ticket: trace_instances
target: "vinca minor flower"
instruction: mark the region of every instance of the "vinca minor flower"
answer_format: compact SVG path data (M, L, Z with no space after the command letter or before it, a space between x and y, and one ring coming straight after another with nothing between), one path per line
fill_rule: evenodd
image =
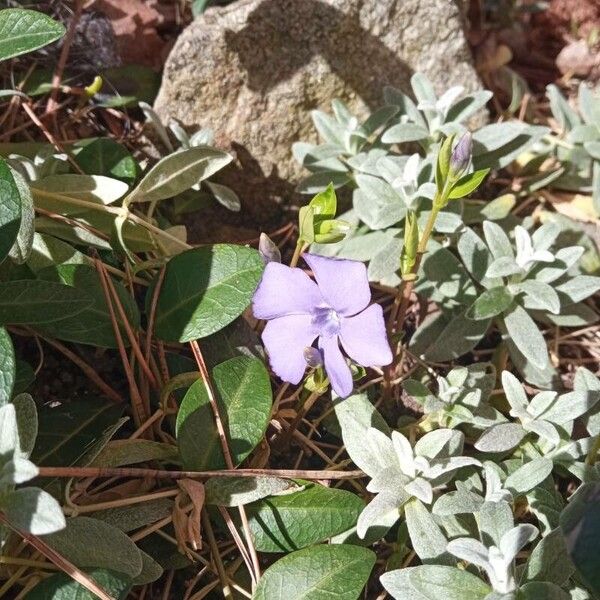
M352 373L340 346L349 357L362 366L383 366L392 362L392 353L387 339L382 307L376 304L369 305L371 297L365 265L357 261L329 258L304 253L304 258L313 272L316 283L302 270L273 262L267 264L260 284L253 298L254 317L268 321L262 335L273 371L283 380L293 384L300 383L307 365L305 350L318 340L317 346L323 358L324 367L334 391L341 397L349 396L353 390Z

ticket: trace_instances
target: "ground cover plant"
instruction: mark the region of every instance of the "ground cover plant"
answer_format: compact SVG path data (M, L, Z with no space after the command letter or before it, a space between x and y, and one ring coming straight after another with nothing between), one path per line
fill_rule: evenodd
M0 59L13 66L13 85L2 91L2 127L39 132L40 139L0 143L0 522L0 597L35 599L252 598L256 600L391 598L399 600L586 600L600 597L600 405L598 300L600 261L597 248L579 221L554 208L557 194L573 194L598 216L600 95L582 82L574 104L555 86L547 87L548 117L529 123L509 115L470 131L470 123L494 96L489 91L467 94L457 86L438 96L424 74L412 75L412 93L386 88L384 105L362 122L340 101L312 116L322 144L296 143L292 152L308 173L298 188L305 199L283 227L248 243L190 244L181 216L219 204L239 212L238 195L214 178L233 158L214 144L211 130L185 131L177 122L163 123L144 100L113 97L107 106L100 77L88 86L55 84L39 95L26 84L34 69L19 70L18 58L64 37L65 27L40 12L16 8L0 10ZM65 141L51 122L66 109L74 121L93 120L94 110L114 120L120 102L132 104L156 137L159 151L151 158L109 135ZM45 363L54 360L67 375L61 399L44 397ZM74 386L72 372L83 374L84 390Z

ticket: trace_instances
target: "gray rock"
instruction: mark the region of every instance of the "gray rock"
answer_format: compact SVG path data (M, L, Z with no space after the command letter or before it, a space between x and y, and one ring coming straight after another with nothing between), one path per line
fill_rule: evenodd
M301 169L291 156L292 143L299 140L318 141L309 113L314 108L330 111L331 99L342 98L361 116L381 105L383 86L390 84L409 92L409 78L417 69L427 74L440 91L453 84L461 84L470 90L481 89L464 34L459 7L455 0L240 0L227 7L209 9L186 29L176 43L165 66L162 86L154 107L163 119L176 118L186 127L209 126L215 130L217 144L232 149L238 160L238 170L230 173L228 182L242 197L250 200L245 207L251 210L256 197L286 197L301 174Z

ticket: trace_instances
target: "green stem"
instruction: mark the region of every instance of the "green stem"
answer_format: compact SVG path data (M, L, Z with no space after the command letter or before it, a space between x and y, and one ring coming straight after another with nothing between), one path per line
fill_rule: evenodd
M290 262L290 267L296 267L300 257L302 253L305 248L305 245L301 239L299 239L296 245L293 256Z

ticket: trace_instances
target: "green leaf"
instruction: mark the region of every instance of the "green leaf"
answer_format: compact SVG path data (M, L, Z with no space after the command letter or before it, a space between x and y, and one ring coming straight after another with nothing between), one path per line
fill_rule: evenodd
M318 545L291 553L278 561L266 570L260 580L253 596L253 600L332 600L357 600L368 579L375 562L376 556L370 549L349 545Z
M534 549L529 557L523 576L524 581L547 581L561 586L565 584L574 572L575 568L569 556L565 539L560 529L554 529L541 539Z
M4 160L0 159L0 262L4 260L8 255L16 240L20 229L22 211L21 204L21 196L14 178L8 166ZM1 37L1 16L4 11L0 11L0 35ZM2 38L0 37L0 50L2 43Z
M2 508L8 520L18 529L36 535L46 535L62 530L65 526L65 519L59 503L47 492L35 487L24 487L11 492L2 502Z
M519 423L501 423L491 427L482 433L482 434L475 444L475 448L482 452L505 452L517 446L527 433Z
M254 477L216 477L208 479L205 483L206 503L224 506L239 506L251 503L269 496L290 494L298 491L302 488L292 481L276 477L258 476Z
M422 565L422 566L406 568L388 572L380 577L382 585L395 600L441 600L483 600L491 591L488 585L483 582L480 578L467 571L448 566L434 565Z
M129 197L129 202L147 202L163 200L175 196L214 174L231 162L232 156L222 151L208 146L198 146L171 154L160 160L144 177Z
M82 170L89 175L101 175L113 178L124 182L129 185L133 184L137 177L139 169L138 164L128 150L120 144L109 138L99 138L86 145L76 156L75 160Z
M27 261L31 253L35 229L34 224L35 214L33 200L29 186L21 174L15 171L11 171L20 195L21 205L21 219L18 233L15 241L9 253L9 255L13 261L18 264L22 264Z
M63 25L40 12L22 9L8 9L0 11L0 60L5 60L37 49L57 40L64 35L65 29Z
M32 459L36 465L64 466L78 465L84 466L92 460L106 443L103 439L103 432L112 430L119 422L123 407L110 402L100 400L90 396L83 398L74 398L69 402L57 405L45 404L39 408L39 431Z
M24 600L97 600L97 596L78 583L65 573L57 573L43 580L27 593ZM104 569L87 569L86 572L97 585L116 600L127 600L131 587L131 578L121 573Z
M446 552L446 548L448 541L440 528L435 521L432 515L422 502L416 498L412 498L404 507L406 521L412 545L416 553L422 561L426 561L447 562L448 556Z
M553 464L552 460L541 457L525 463L509 475L504 483L504 487L510 491L515 496L525 493L537 486L549 476L553 469Z
M16 370L16 361L12 341L10 336L4 328L0 328L0 406L7 404L11 400L13 388L15 380Z
M90 516L103 521L127 533L154 523L168 516L172 515L174 507L174 503L172 499L168 498L158 498L153 500L149 500L145 502L105 509L93 512Z
M216 390L220 414L226 432L233 461L236 465L242 462L261 440L269 421L272 402L272 394L269 376L262 362L257 359L243 356L231 359L218 365L213 369L212 376ZM226 468L219 436L214 421L214 417L204 382L200 379L190 387L181 404L177 417L176 430L179 449L185 468L195 470L205 470Z
M518 284L519 291L526 293L523 299L523 306L527 309L532 309L547 310L554 314L559 314L561 302L559 296L551 285L533 279L529 279Z
M42 234L35 232L33 240L33 245L31 254L26 263L29 268L35 273L47 267L64 264L92 264L91 260L85 255L77 250L69 244L57 238L50 235Z
M386 144L399 143L404 143L418 141L427 139L429 136L429 132L423 127L419 125L408 122L394 125L385 131L381 137L381 141Z
M100 347L111 348L117 347L111 316L99 275L95 268L85 265L63 264L41 270L36 274L40 280L61 282L91 297L92 303L76 315L51 323L41 325L36 328L43 334L63 340ZM135 331L139 328L140 320L137 304L122 283L113 279L113 284L131 327ZM113 302L113 309L122 334L125 345L129 347L129 341L119 312Z
M567 547L572 560L580 574L596 595L600 594L600 553L598 553L598 539L600 539L600 483L586 483L580 487L560 516L560 527L566 539Z
M324 191L320 192L313 197L309 204L317 220L331 219L335 218L337 207L337 200L335 190L331 182Z
M540 331L533 320L523 308L516 304L512 310L504 314L504 321L509 335L514 343L522 354L536 367L543 369L549 362L546 343Z
M466 315L469 319L476 320L488 319L497 315L505 311L511 304L513 300L513 296L507 288L502 286L498 286L484 291L468 309Z
M365 504L359 496L344 490L334 489L311 483L304 490L289 494L271 497L246 505L246 510L255 547L259 552L288 552L321 542L354 526Z
M452 153L452 148L455 135L450 135L445 139L440 148L436 163L436 185L439 193L441 193L448 176L450 161Z
M466 310L453 317L449 323L442 331L431 346L425 351L424 356L429 360L436 362L441 362L456 358L470 351L479 343L486 333L490 324L490 319L483 319L475 321L467 317Z
M0 283L0 323L7 324L25 324L34 325L54 322L78 314L92 304L92 300L84 291L59 283L37 280L17 280Z
M124 532L113 526L94 518L80 516L67 519L67 527L44 538L45 542L55 550L79 567L96 567L108 569L122 573L132 578L138 577L142 570L142 554L135 544Z
M172 258L167 265L165 276L159 295L156 312L155 333L162 340L185 342L210 335L223 328L241 314L249 304L262 275L264 264L258 252L252 249L236 245L216 244L186 251ZM153 296L149 291L148 300Z
M491 169L482 169L466 175L460 178L453 187L449 195L449 199L459 199L465 197L477 189L481 184L483 180L487 175Z
M37 407L32 397L26 393L21 393L14 398L12 402L14 406L18 432L18 444L20 457L29 458L34 448L38 432L38 424Z
M171 463L177 463L179 458L179 454L176 446L167 443L135 438L136 439L122 439L109 442L92 462L90 466L99 467L118 467L128 465L132 465L152 461L165 461Z

